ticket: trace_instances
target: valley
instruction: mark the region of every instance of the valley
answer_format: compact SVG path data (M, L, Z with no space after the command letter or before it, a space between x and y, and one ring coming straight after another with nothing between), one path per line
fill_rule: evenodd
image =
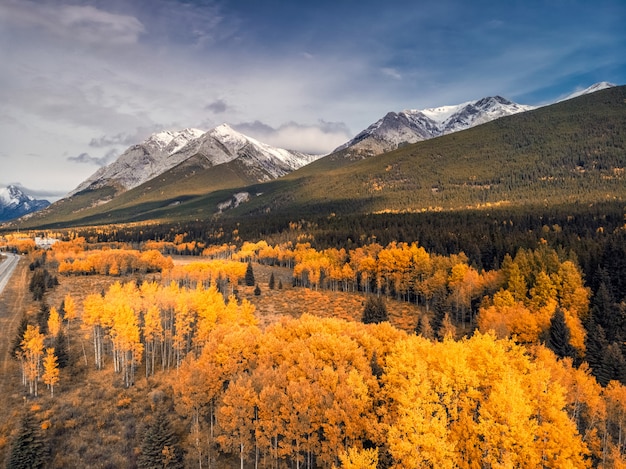
M19 261L0 299L5 406L0 413L0 461L18 457L21 439L35 440L45 467L307 467L399 468L404 467L621 467L626 461L622 429L626 427L626 183L626 87L614 87L545 107L522 112L375 155L348 154L345 148L275 178L258 148L227 127L176 144L176 136L156 137L119 159L129 165L156 144L163 158L188 148L193 155L145 181L120 179L122 165L109 167L107 178L88 180L78 191L41 212L19 220L20 231L8 222L0 233L0 248L10 254L0 271ZM243 148L243 157L206 165L201 146Z

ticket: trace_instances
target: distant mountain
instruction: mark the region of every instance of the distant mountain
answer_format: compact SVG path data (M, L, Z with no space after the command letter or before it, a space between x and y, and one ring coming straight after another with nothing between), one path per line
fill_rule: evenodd
M73 196L87 190L93 190L108 187L114 188L116 194L135 188L194 157L197 164L205 168L213 167L239 159L249 175L253 175L257 182L269 180L282 176L315 160L317 156L272 147L242 134L223 124L207 132L196 129L187 129L177 132L166 131L154 134L142 142L129 148L115 161L109 165L100 169L68 195Z
M406 110L399 112L390 112L361 132L348 142L335 149L333 153L340 152L350 159L356 159L372 156L396 149L404 145L421 141L466 129L506 116L533 109L535 107L514 103L499 96L494 96L450 106L445 106L421 110Z
M8 221L45 208L51 204L46 200L39 200L27 195L15 185L10 185L4 188L0 188L0 222Z
M575 98L586 94L590 94L598 91L617 86L609 82L604 81L602 82L596 83L587 88L572 93L559 101L563 101Z

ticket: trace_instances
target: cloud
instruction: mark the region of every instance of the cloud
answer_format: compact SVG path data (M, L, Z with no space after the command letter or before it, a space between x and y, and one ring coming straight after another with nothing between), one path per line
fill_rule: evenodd
M85 152L75 156L68 157L67 160L72 162L84 164L94 164L98 166L105 166L115 160L119 154L118 150L113 149L108 152L102 157L94 157Z
M397 70L393 68L387 67L381 69L381 71L384 75L388 76L397 80L401 80L402 78L402 74Z
M55 36L64 39L70 39L77 43L96 45L123 45L136 43L140 35L146 31L143 25L135 16L112 13L87 5L55 5L25 0L10 1L0 6L0 13L12 23L31 28L41 28Z
M328 122L320 120L316 125L305 125L294 122L290 122L274 128L262 122L257 121L232 125L237 130L272 146L314 154L326 154L347 141L351 138L350 131L344 123L338 122Z
M132 133L123 132L112 135L104 135L100 137L90 139L89 146L93 148L100 148L114 146L121 146L128 147L137 144L156 132L162 131L166 128L171 127L173 128L177 126L170 126L158 125L154 125L145 127L139 127Z
M222 99L219 99L209 104L205 107L205 109L211 111L216 114L220 114L226 112L226 111L228 107L226 102Z

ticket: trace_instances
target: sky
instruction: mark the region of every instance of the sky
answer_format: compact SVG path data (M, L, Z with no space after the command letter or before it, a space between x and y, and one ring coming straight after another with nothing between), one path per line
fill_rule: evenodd
M459 0L331 0L301 1L291 0L0 0L0 187L15 183L33 196L54 201L71 191L100 167L112 162L127 148L155 132L191 127L208 130L225 122L245 134L275 146L320 154L329 153L390 111L436 107L499 95L522 104L542 105L601 81L626 84L626 4L624 0L475 1Z

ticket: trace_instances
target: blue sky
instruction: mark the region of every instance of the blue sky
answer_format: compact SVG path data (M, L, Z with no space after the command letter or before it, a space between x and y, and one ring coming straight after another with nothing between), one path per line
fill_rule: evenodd
M333 149L388 112L460 103L498 94L522 104L546 104L599 81L626 84L626 1L601 1L394 1L344 0L307 2L285 1L73 0L0 0L0 166L0 186L16 182L35 194L55 199L69 191L132 144L159 130L195 127L206 130L225 122L245 133L273 145L322 154Z

